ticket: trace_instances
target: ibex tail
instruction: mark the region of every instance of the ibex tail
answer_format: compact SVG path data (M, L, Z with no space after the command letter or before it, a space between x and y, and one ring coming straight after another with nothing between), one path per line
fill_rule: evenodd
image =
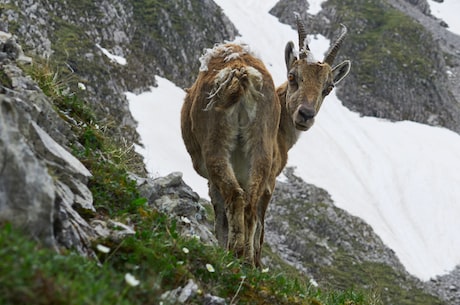
M223 69L216 74L213 87L208 97L210 101L204 110L208 111L214 108L218 110L226 109L237 103L243 96L249 95L262 96L261 90L263 86L263 78L261 73L256 69L250 66L235 66L233 67L227 67Z

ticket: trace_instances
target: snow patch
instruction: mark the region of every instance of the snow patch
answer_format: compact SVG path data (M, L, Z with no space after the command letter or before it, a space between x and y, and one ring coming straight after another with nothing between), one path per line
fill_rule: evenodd
M126 65L127 63L126 59L123 57L115 55L111 53L106 49L102 47L98 44L96 44L96 48L97 46L103 53L103 54L107 56L111 61L121 65Z
M309 7L307 11L307 13L312 14L310 15L315 15L319 13L322 9L321 5L325 2L327 2L324 0L308 0Z
M443 20L448 24L448 30L460 36L460 20L459 16L460 8L460 0L445 0L441 3L433 0L429 0L428 3L429 3L431 12L434 16Z
M164 176L177 171L182 172L184 181L203 197L208 199L207 192L208 194L207 180L198 175L193 168L191 159L186 150L182 140L180 126L180 113L183 101L185 97L185 91L178 87L167 79L156 76L158 87L152 87L150 91L137 95L130 92L126 93L131 113L138 122L137 130L141 137L143 147L136 145L135 150L144 156L148 172L154 176Z

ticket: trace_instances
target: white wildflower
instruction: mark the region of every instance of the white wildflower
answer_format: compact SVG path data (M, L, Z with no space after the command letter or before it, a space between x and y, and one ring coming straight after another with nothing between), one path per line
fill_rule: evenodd
M83 83L79 82L78 84L78 88L83 91L87 90L86 89L86 87Z
M190 252L188 248L184 247L183 246L182 251L186 254L188 254Z
M99 243L96 247L99 252L104 253L108 253L110 252L110 248L100 244Z
M125 280L127 284L133 287L138 286L140 283L140 281L135 278L132 274L128 273L126 273L125 276Z
M263 273L267 273L269 270L268 266L267 268L262 269L261 272Z
M187 223L185 224L190 224L191 223L190 219L184 216L181 216L180 218L182 222Z
M315 286L313 287L318 287L318 283L312 278L309 280L310 285Z
M206 267L209 272L214 273L215 271L214 267L210 264L206 264Z

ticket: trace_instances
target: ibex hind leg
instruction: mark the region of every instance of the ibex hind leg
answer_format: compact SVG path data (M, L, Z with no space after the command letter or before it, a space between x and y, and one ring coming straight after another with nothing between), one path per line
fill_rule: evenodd
M217 188L213 183L209 182L209 193L214 210L215 218L215 225L214 223L215 232L218 242L219 246L226 248L228 243L228 222L225 209L225 202L222 196Z
M248 193L248 206L246 209L245 219L247 242L248 247L247 251L251 253L254 261L260 260L260 240L263 233L263 227L264 215L268 202L266 204L266 196L271 194L271 188L270 178L272 170L272 151L269 139L265 139L258 137L252 137L252 143L250 154L252 157ZM250 130L255 134L254 130Z
M245 261L250 264L254 266L255 264L255 257L254 240L256 232L257 220L257 216L253 208L250 204L247 204L245 208L245 216L244 220L245 224Z
M256 267L262 268L263 267L261 259L262 248L264 241L264 225L265 213L272 196L272 191L274 188L274 182L272 187L268 187L260 199L257 208L258 218L255 235L254 240L255 263Z

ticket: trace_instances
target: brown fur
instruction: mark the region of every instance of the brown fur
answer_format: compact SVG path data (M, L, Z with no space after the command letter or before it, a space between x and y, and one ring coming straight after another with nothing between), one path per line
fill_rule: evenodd
M209 59L207 71L200 72L194 85L188 90L181 112L181 125L184 142L191 157L195 170L202 176L208 179L210 196L214 207L216 221L215 226L217 238L220 245L234 251L238 257L244 257L249 264L261 265L260 258L264 232L264 217L275 186L275 180L286 164L288 151L296 142L300 132L310 128L324 98L329 92L334 82L334 71L327 63L308 63L303 59L297 60L287 49L286 54L289 81L280 86L276 91L271 76L261 61L245 51L240 45L228 44L222 47L225 51L229 48L240 55L227 60L228 53L222 52Z

